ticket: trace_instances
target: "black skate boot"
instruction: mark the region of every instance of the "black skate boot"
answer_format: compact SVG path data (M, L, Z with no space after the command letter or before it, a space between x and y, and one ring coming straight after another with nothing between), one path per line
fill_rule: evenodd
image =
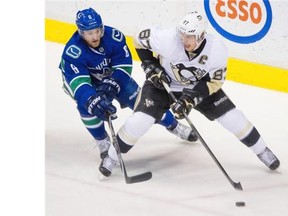
M270 168L270 170L274 170L278 168L280 166L280 162L279 160L267 146L264 151L264 152L261 153L257 155L258 157L266 166Z
M118 163L118 162L114 160L110 157L109 156L108 154L102 161L99 167L99 170L104 176L109 177L111 175L112 171L112 170Z

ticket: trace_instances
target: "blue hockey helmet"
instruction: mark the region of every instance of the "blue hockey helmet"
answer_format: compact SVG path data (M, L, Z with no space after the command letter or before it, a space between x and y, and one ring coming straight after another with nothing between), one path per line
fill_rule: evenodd
M76 18L76 24L79 30L84 31L99 28L103 29L103 25L101 17L94 9L90 8L86 9L77 11Z

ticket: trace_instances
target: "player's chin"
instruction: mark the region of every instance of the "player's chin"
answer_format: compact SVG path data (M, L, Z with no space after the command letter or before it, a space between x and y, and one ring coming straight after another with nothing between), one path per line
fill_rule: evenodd
M100 42L100 40L96 40L98 41L92 41L89 45L93 48L97 48L99 46Z
M193 50L191 46L190 46L184 46L184 49L188 52L194 51Z

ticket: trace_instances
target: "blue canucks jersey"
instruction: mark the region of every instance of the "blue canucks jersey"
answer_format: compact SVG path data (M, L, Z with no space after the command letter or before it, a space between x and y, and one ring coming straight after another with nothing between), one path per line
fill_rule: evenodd
M89 47L77 31L75 32L67 43L64 49L59 67L62 71L64 84L64 89L76 100L78 105L84 106L90 96L95 95L96 93L95 85L100 82L105 77L111 77L117 81L123 87L130 79L132 68L132 59L130 51L126 43L125 36L118 30L109 26L105 26L104 34L98 47L94 48Z

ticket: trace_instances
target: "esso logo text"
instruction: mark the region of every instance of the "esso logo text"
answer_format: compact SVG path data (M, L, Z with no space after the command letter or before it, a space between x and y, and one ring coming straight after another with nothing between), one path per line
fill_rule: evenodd
M261 40L265 36L269 30L271 26L272 20L272 11L271 6L268 0L226 0L211 0L204 0L204 6L207 17L212 25L219 34L231 41L244 44L251 43Z

